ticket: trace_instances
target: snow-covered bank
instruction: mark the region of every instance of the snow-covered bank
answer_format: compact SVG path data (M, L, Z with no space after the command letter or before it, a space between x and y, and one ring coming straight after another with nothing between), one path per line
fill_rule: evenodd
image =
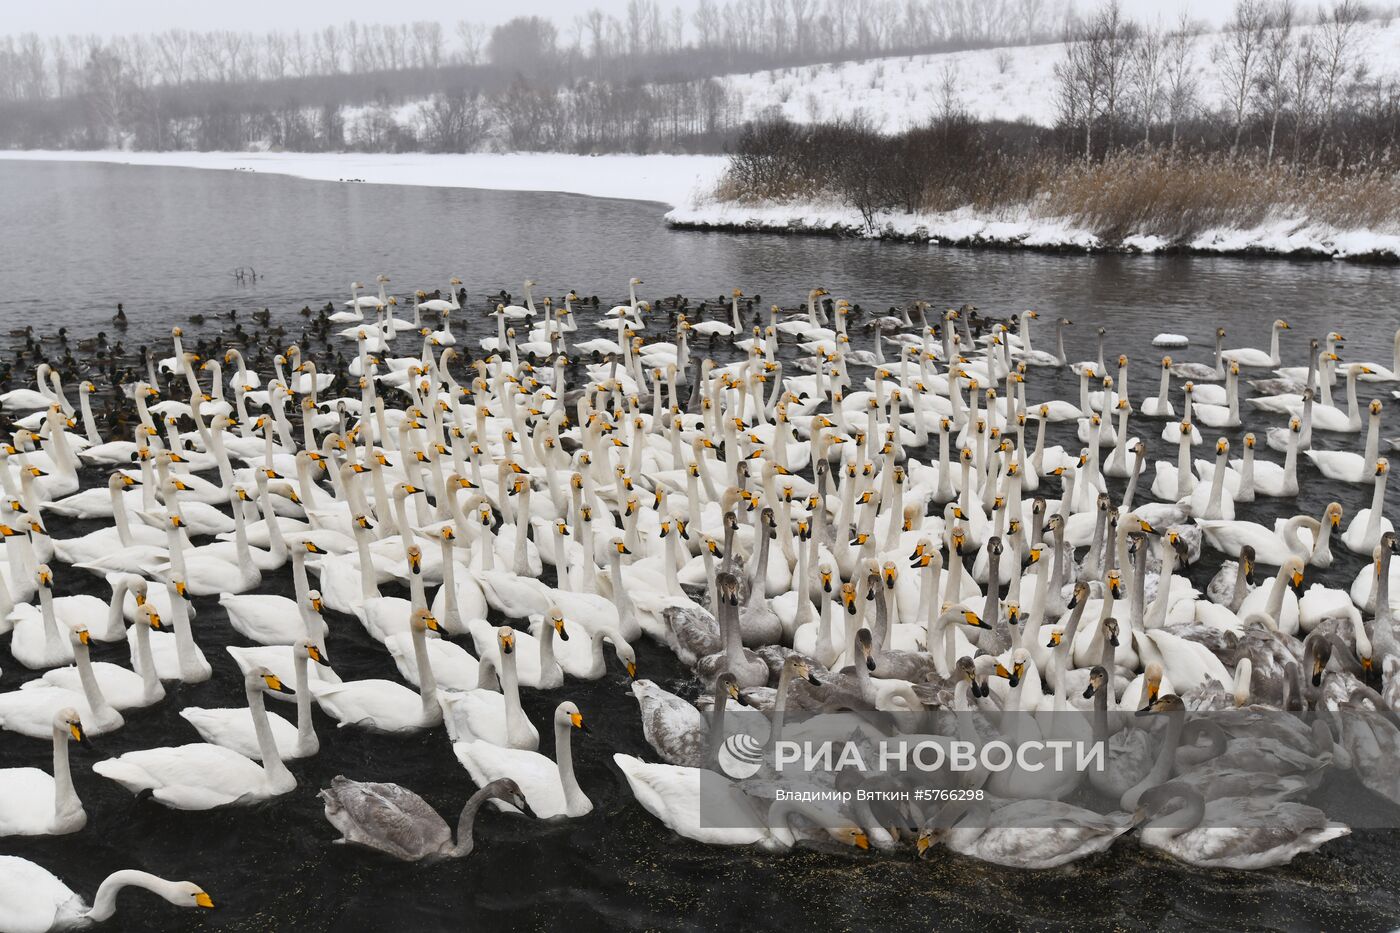
M554 191L598 197L661 202L673 206L692 202L699 192L711 191L728 161L722 156L622 155L581 156L549 153L385 154L363 153L59 151L0 150L0 160L77 161L264 172L325 181L353 181L382 184L530 191Z
M1011 247L1053 251L1111 251L1141 253L1178 252L1340 259L1359 261L1400 262L1400 234L1357 230L1340 230L1299 219L1281 218L1250 229L1212 229L1184 243L1146 232L1110 242L1070 220L1035 216L1029 209L1003 212L993 216L967 208L945 213L917 214L881 213L874 218L872 231L856 209L814 204L755 205L718 202L674 209L665 216L671 226L682 229L748 231L846 236L941 243L945 245Z

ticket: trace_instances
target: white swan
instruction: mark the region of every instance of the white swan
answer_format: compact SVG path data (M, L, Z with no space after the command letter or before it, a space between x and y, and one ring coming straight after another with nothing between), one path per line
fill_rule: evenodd
M291 646L290 652L293 658L297 720L295 726L280 715L267 714L267 720L280 755L285 759L308 757L319 752L319 741L312 724L308 668L310 661L327 667L329 663L313 641L303 640ZM196 729L206 742L231 749L253 760L261 760L262 754L259 742L257 715L251 707L227 708L185 707L179 714Z
M505 777L514 780L524 795L532 812L541 819L583 816L592 811L593 804L578 784L574 771L571 744L571 733L575 729L587 732L582 716L574 702L566 701L559 704L554 715L555 761L536 752L500 746L479 740L453 743L453 752L479 786L486 786L491 782ZM497 806L505 808L503 801L496 801Z
M288 793L296 787L296 779L285 767L272 734L263 702L264 690L291 693L272 672L258 667L244 676L244 685L262 758L260 765L227 747L206 743L138 750L99 762L93 768L96 773L120 784L133 793L149 792L156 801L172 809L200 810L247 805Z
M56 876L33 862L14 856L0 855L0 929L10 933L46 933L84 927L111 919L116 912L118 894L125 887L137 887L151 892L177 907L211 909L215 906L212 899L200 886L188 881L171 882L142 871L123 870L110 873L99 887L91 907Z
M483 688L459 692L445 691L438 696L449 737L455 742L481 740L511 748L533 750L539 746L539 733L521 709L516 665L516 637L512 626L502 626L494 630L501 692Z
M336 684L314 681L309 685L323 711L339 721L340 727L353 726L384 733L408 733L434 727L443 720L437 697L438 693L426 647L426 632L440 629L436 620L426 609L417 609L411 615L409 625L421 677L419 692L390 680L370 679L346 681Z
M69 762L68 741L87 742L79 715L75 709L63 708L54 715L52 732L53 752L53 775L36 768L14 768L0 769L0 837L12 835L59 835L80 831L87 823L87 815L73 785Z

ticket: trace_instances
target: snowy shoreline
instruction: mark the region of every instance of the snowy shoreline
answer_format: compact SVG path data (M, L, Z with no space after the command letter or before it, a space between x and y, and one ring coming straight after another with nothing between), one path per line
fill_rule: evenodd
M857 210L817 204L753 205L719 202L691 208L675 208L666 214L666 222L675 229L721 232L754 232L845 237L933 243L949 247L1023 249L1050 252L1259 256L1295 259L1321 259L1400 264L1400 235L1360 230L1339 230L1300 219L1279 219L1251 229L1212 229L1187 242L1174 242L1164 237L1148 234L1132 235L1118 242L1106 241L1087 229L1063 219L1033 217L1027 209L994 217L969 208L937 214L878 214L870 231Z
M2 160L90 162L270 173L324 181L523 191L550 191L606 198L659 202L671 206L690 203L701 193L711 190L728 162L725 157L692 155L609 155L587 156L552 153L475 153L453 154L407 153L347 153L142 151L0 150Z
M664 218L673 229L818 235L936 243L949 247L1029 249L1038 251L1270 256L1284 258L1400 263L1400 234L1336 229L1295 218L1281 218L1252 229L1213 229L1184 244L1147 233L1108 243L1088 229L1066 220L1036 217L1027 209L991 216L968 208L937 214L878 214L871 233L857 210L828 204L753 205L705 200L728 165L725 156L619 155L584 156L550 153L497 154L222 152L172 152L44 150L0 150L0 160L85 162L270 173L323 181L520 191L549 191L604 198L658 202L671 208Z

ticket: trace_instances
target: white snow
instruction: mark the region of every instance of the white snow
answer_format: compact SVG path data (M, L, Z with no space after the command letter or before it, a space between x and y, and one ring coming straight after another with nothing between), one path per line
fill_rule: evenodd
M1054 66L1067 58L1064 43L1037 46L999 48L952 53L892 57L781 69L728 76L721 80L745 120L778 113L799 124L862 117L883 132L896 132L927 121L943 106L945 78L952 84L952 100L972 116L986 120L1023 121L1047 126L1056 123ZM1383 84L1400 76L1400 22L1372 21L1358 28L1355 61L1364 67L1365 81ZM1207 33L1194 39L1191 60L1205 104L1217 107L1222 92L1215 50L1220 35ZM1313 32L1317 26L1298 29L1299 36Z
M665 216L672 225L699 228L734 228L783 232L830 232L848 236L922 240L958 245L983 244L1083 251L1114 249L1146 253L1160 252L1174 246L1166 237L1148 234L1130 235L1118 244L1105 243L1091 231L1068 219L1040 216L1029 207L1010 209L991 215L967 207L953 212L904 214L882 213L875 217L870 230L857 210L828 204L746 204L715 202L673 209ZM1340 259L1371 258L1400 259L1400 234L1360 230L1339 230L1304 220L1283 218L1249 229L1214 229L1183 245L1189 251L1205 253L1271 253L1281 255L1321 255Z
M359 181L382 184L534 191L556 191L607 198L654 201L674 206L689 203L713 188L728 161L723 156L623 155L582 156L550 153L385 154L353 153L64 151L0 150L0 159L103 162L142 165L267 172L323 181Z

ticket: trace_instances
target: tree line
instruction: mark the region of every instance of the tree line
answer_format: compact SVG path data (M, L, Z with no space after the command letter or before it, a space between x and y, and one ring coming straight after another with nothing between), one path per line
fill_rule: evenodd
M1054 127L980 122L961 109L954 77L947 74L930 120L904 133L882 134L860 119L798 125L780 118L750 123L739 133L717 196L723 200L846 206L874 233L890 214L936 213L971 207L985 216L1030 215L1075 220L1109 240L1146 231L1183 241L1215 226L1248 227L1287 214L1354 229L1400 226L1400 84L1372 76L1360 54L1363 23L1370 13L1353 0L1333 0L1305 27L1292 0L1237 0L1226 30L1208 37L1184 20L1169 29L1137 23L1125 16L1118 0L1110 0L1070 28L1064 59L1054 68L1059 117Z
M0 38L0 146L53 148L234 149L263 144L310 150L422 148L443 151L500 147L517 148L721 151L733 134L740 110L714 78L723 74L875 56L1053 41L1072 20L1073 0L702 0L690 7L666 7L658 0L630 0L621 16L590 8L563 24L530 15L492 26L463 20L448 26L428 21L397 25L344 23L306 32L166 31L151 35L42 37L30 34Z
M1087 159L1103 158L1119 148L1160 143L1176 148L1188 131L1193 149L1227 149L1230 154L1257 153L1268 163L1280 156L1295 162L1306 159L1388 158L1396 132L1397 88L1394 81L1371 80L1367 64L1358 54L1365 21L1379 15L1356 0L1332 0L1306 25L1296 0L1237 0L1225 27L1212 42L1201 38L1185 16L1170 28L1139 23L1124 16L1119 0L1110 0L1069 31L1066 58L1055 69L1059 127L1076 140L1072 145ZM1202 61L1212 64L1214 77L1203 77Z

